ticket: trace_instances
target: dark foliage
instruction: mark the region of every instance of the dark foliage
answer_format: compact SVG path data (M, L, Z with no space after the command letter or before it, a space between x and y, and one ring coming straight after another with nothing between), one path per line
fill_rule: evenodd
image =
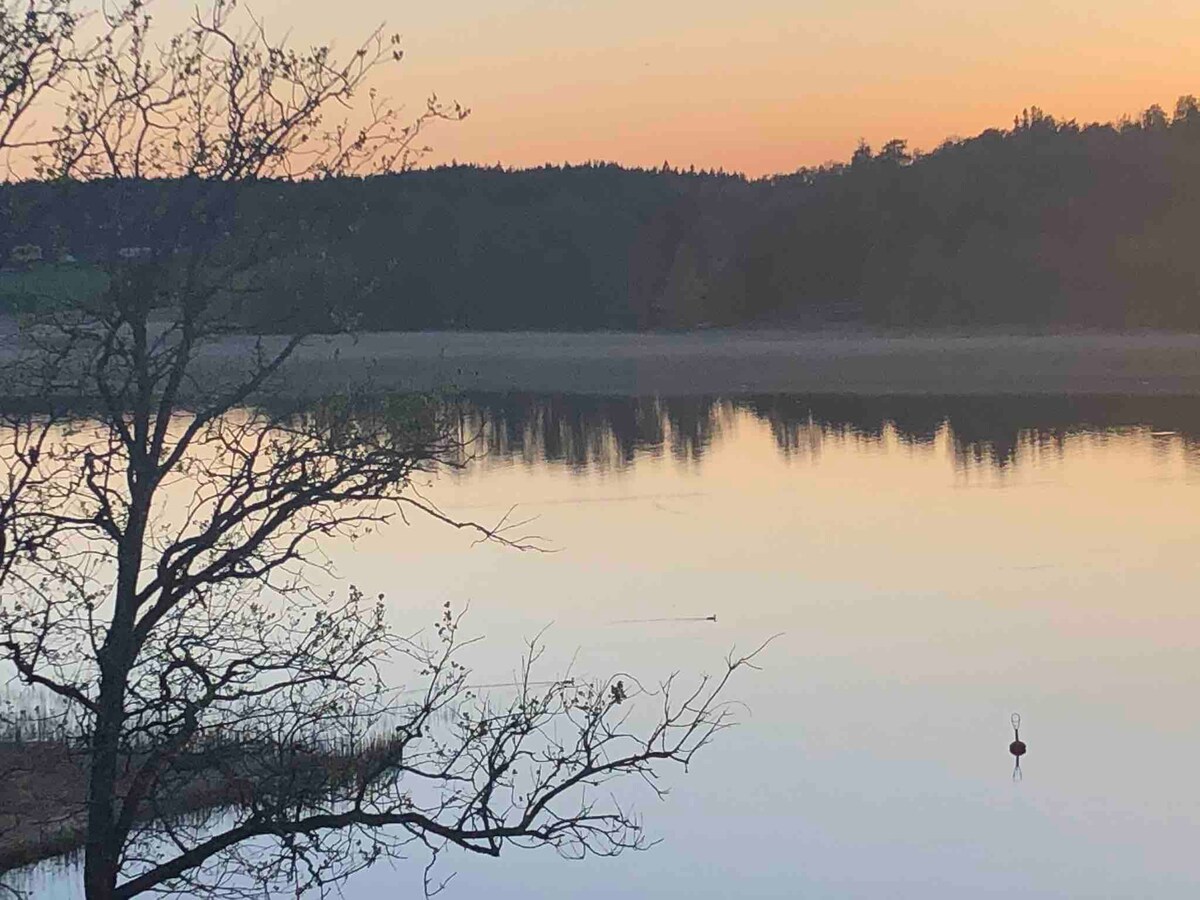
M145 181L138 191L104 182L11 185L1 192L0 247L43 247L47 261L64 255L102 263L130 247L170 255L194 233L208 239L270 236L273 289L248 300L243 317L251 327L288 317L322 329L355 324L366 329L632 329L769 322L816 325L844 322L900 326L947 325L1192 329L1200 326L1200 258L1187 250L1200 218L1200 108L1191 96L1179 99L1171 116L1154 106L1137 119L1085 126L1028 109L1006 130L989 130L971 139L948 141L929 154L911 154L902 140L875 151L863 144L850 161L757 181L723 173L625 169L609 163L515 171L461 165L367 178L335 178L288 184L265 179L216 192L194 181ZM187 225L201 191L209 206L202 224Z

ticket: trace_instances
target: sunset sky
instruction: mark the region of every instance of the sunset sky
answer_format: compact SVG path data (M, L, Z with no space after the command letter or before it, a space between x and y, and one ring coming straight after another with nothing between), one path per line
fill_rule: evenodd
M435 161L499 162L509 166L600 159L635 165L718 167L758 175L848 157L860 136L875 144L901 136L928 150L950 135L969 136L987 127L1007 125L1022 107L1035 104L1058 116L1088 121L1113 119L1157 102L1170 109L1179 93L1200 93L1200 2L1013 0L977 4L968 0L722 0L502 0L465 0L402 4L387 0L255 0L250 4L275 34L289 29L298 42L331 41L344 48L382 21L401 34L408 58L381 80L381 89L416 106L429 91L472 108L470 121L437 132Z

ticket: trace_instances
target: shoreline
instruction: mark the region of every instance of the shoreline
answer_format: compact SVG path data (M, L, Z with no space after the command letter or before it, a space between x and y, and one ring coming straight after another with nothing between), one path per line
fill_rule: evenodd
M569 394L621 397L737 397L772 394L884 397L1054 396L1177 397L1200 396L1200 334L1151 332L1034 334L1005 331L897 333L846 330L806 331L761 328L750 330L701 330L682 332L376 332L307 338L279 373L272 393L284 400L302 400L350 388L382 391ZM193 372L209 387L236 380L253 357L257 337L237 334L201 348ZM0 322L0 362L13 359L22 338L11 320ZM281 335L261 338L267 350L282 345Z
M86 839L85 803L88 774L88 753L77 742L60 736L23 741L0 736L0 875L81 850ZM288 752L278 744L239 743L235 740L218 740L191 750L190 768L172 773L176 779L171 792L160 799L159 812L173 817L245 805L262 793L269 796L282 775L299 802L307 796L325 798L395 752L393 742L386 737L370 740L355 753L339 747ZM178 765L182 756L170 760Z
M1200 396L1200 335L1159 333L1034 335L1008 334L875 334L867 332L705 331L671 333L395 332L309 338L285 368L279 383L282 394L299 397L358 384L385 390L557 393L620 396L739 396L759 393L895 396ZM253 338L237 337L205 349L205 362L225 369L253 347Z

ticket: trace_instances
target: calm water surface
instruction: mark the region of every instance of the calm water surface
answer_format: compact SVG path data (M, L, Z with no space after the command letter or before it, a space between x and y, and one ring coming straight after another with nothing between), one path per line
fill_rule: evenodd
M415 627L435 620L442 602L470 606L467 630L487 637L472 657L480 682L505 681L526 639L547 626L545 671L597 675L620 669L647 679L717 670L725 653L780 635L733 693L746 703L742 726L721 736L687 776L671 775L668 801L630 790L658 846L646 853L577 863L539 852L513 851L498 861L447 857L443 872L457 871L446 898L730 898L1194 897L1200 880L1198 794L1200 653L1200 460L1194 403L824 400L761 398L735 403L491 397L467 416L490 452L462 475L435 478L424 491L450 514L494 522L514 504L560 552L542 556L483 546L427 521L392 527L333 553L342 576L366 589L387 591L396 621ZM365 872L345 888L350 900L371 900L420 892L421 863ZM77 872L43 869L36 877L40 897L74 897ZM1024 780L1012 781L1009 715L1023 716ZM630 624L621 620L712 616L718 620Z

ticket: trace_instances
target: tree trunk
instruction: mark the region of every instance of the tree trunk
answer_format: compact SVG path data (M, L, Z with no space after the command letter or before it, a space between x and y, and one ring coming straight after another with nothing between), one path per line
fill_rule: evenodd
M118 870L121 842L116 832L116 802L119 747L124 705L125 675L110 664L102 676L96 723L92 736L87 805L87 840L85 850L84 873L85 895L88 900L111 900L115 889Z
M118 781L128 675L134 663L134 630L138 581L142 561L144 536L152 493L139 489L134 484L128 522L117 555L117 581L111 625L99 653L100 687L90 749L90 767L86 808L87 822L84 868L85 897L89 900L113 900L119 871L120 859L126 836L118 830Z

